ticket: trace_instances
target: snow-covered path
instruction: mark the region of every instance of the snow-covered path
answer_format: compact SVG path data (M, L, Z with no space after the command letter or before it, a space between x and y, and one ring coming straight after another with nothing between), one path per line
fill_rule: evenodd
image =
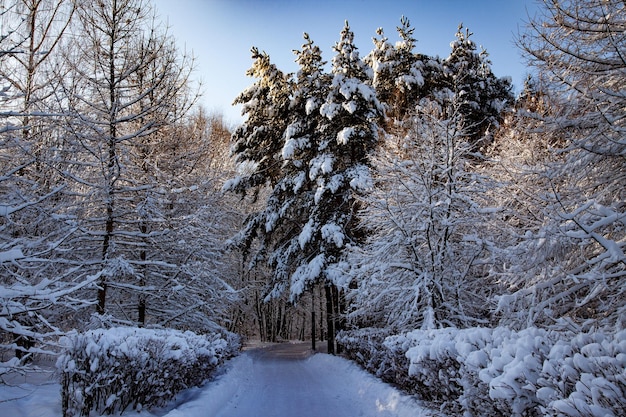
M128 410L123 413L123 417L358 417L424 417L430 414L414 400L365 372L352 362L342 358L324 354L311 355L308 344L294 344L284 343L246 351L226 364L221 375L201 387L189 389L179 394L176 400L163 409L139 412ZM60 385L52 373L38 373L27 376L15 378L10 385L0 385L0 417L61 417Z
M323 354L310 356L306 345L280 344L246 352L232 361L226 373L206 386L193 398L168 413L166 417L239 417L252 416L275 417L365 417L418 416L427 414L416 401L375 378L345 359Z

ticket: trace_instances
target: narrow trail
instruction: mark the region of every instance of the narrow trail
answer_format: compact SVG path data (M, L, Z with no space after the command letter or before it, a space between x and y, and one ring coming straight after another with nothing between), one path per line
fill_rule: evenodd
M190 416L219 417L356 417L426 416L425 412L416 401L370 375L345 359L324 354L312 354L308 345L283 343L247 351L233 360L227 372L216 380L208 384L199 396L171 411L166 417Z
M321 416L327 410L340 410L346 406L339 393L334 392L334 386L329 383L329 376L320 374L310 367L305 359L309 356L309 351L302 349L300 345L281 344L266 348L253 350L248 353L252 360L250 375L245 379L237 393L218 415L222 417L235 417L247 415L270 416Z

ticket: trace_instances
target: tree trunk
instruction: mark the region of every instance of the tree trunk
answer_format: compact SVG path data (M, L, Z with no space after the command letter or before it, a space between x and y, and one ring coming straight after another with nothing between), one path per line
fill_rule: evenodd
M315 306L316 308L315 301L315 288L314 286L311 290L311 347L314 352L316 349L316 317Z
M319 335L319 341L321 342L325 340L326 336L324 326L324 298L322 295L322 291L321 287L318 286L319 292L319 330L320 328Z
M140 287L145 287L147 279L147 268L145 262L147 258L147 253L146 249L149 243L145 237L147 233L147 225L145 221L140 224L140 231L144 237L143 240L144 248L143 246L140 252L140 259L142 262L142 267L141 278L139 284ZM146 295L142 292L139 293L138 312L138 322L140 327L144 327L146 323Z
M313 307L311 313L311 347L313 351L316 351L316 323L314 305L313 303Z
M335 293L335 304L336 312L335 310L336 326L336 334L345 329L345 317L346 307L345 292L342 290L340 290L336 287L334 287ZM338 343L336 343L336 353L341 355L342 351L342 346Z
M335 334L334 299L333 292L334 286L330 284L325 285L326 305L327 327L328 336L327 334L327 346L329 354L335 354Z

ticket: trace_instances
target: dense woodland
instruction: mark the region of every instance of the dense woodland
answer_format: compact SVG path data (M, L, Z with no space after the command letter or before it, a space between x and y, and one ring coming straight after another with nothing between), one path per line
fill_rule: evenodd
M219 114L207 114L198 103L199 86L190 77L195 62L178 48L148 0L76 2L69 0L15 0L0 2L0 340L1 346L0 375L26 367L36 355L57 353L59 337L69 331L125 326L190 330L200 333L226 329L246 337L273 341L312 338L327 340L329 350L359 351L362 340L396 340L417 331L488 329L546 332L554 339L593 332L624 337L626 246L626 4L617 0L547 0L516 40L530 67L522 93L515 95L510 80L493 75L488 53L477 45L469 27L451 28L451 50L446 58L420 54L409 18L402 17L392 37L379 28L369 49L358 49L347 21L332 49L323 52L307 34L294 58L300 68L294 75L280 71L265 52L252 47L251 86L234 99L246 118L240 126L227 126Z

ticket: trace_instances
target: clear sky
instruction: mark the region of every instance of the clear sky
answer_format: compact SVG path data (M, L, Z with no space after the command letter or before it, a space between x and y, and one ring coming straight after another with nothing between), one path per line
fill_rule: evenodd
M196 58L195 78L203 82L202 104L209 110L222 113L227 122L236 124L242 121L239 108L231 105L235 97L255 81L244 74L251 65L250 48L255 46L269 54L272 61L284 72L296 72L297 68L292 50L301 48L305 31L322 50L324 59L329 62L335 54L331 47L339 40L339 35L347 19L355 35L355 41L362 57L373 49L372 39L378 27L382 27L390 41L397 41L396 29L402 15L406 16L415 28L416 52L434 56L447 57L460 22L473 33L474 41L485 48L490 56L493 71L497 77L510 76L518 92L528 72L520 52L514 44L514 37L523 30L529 15L533 15L537 7L536 0L290 0L154 0L158 15L169 27L169 32L177 39L179 48L193 51Z

